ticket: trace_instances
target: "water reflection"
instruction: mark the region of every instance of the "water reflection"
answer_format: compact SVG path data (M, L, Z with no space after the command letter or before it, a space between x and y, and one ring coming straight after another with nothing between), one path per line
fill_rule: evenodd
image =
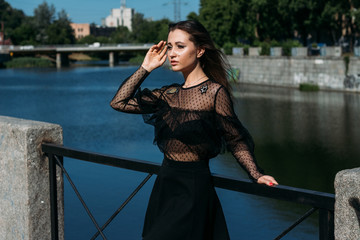
M360 142L359 120L360 112L360 98L358 94L334 92L301 92L296 89L276 88L245 85L237 89L236 96L236 109L240 118L253 134L256 142L256 154L262 166L270 173L276 176L282 184L322 191L333 192L333 181L336 173L342 169L358 167L360 160L360 151L358 147Z

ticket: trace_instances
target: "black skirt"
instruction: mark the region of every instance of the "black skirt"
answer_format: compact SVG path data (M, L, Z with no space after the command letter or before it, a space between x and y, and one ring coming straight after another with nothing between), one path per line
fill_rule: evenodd
M229 236L224 216L221 206L213 185L212 180L207 161L193 162L182 162L165 159L155 182L150 198L145 218L143 233L143 240L229 240Z

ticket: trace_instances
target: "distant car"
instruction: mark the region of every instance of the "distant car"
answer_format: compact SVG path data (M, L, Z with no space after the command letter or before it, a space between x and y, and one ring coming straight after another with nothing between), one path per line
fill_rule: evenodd
M92 44L88 46L91 47L100 47L101 45L101 43L99 42L95 42Z
M124 47L129 46L132 44L126 43L121 43L116 45L118 46L116 47Z
M34 49L34 46L32 45L23 45L25 46L20 46L20 49L23 50L29 50Z

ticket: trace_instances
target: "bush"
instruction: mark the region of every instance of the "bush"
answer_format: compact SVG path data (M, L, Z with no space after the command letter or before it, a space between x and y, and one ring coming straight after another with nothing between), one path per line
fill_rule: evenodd
M270 45L272 47L281 47L281 45L278 41L274 40L271 40Z
M291 48L296 47L302 47L302 45L299 41L295 40L288 40L282 43L283 55L286 56L291 56Z
M270 49L271 47L269 42L262 42L260 45L261 48L260 55L265 56L269 56L270 54Z
M224 44L223 47L224 53L227 55L232 55L232 48L237 46L236 45L235 43L234 43L228 42Z
M301 83L299 86L299 90L302 91L319 91L319 86L317 84L305 83Z
M11 60L4 63L7 69L8 68L21 68L40 67L52 67L55 65L48 59L32 57L20 57L18 58L14 58Z
M248 55L249 53L249 47L251 46L247 45L244 45L242 46L244 51L244 55Z
M272 41L266 40L268 41L260 42L259 40L255 40L253 44L254 47L259 47L261 48L260 55L264 56L268 56L270 55L270 51L271 47L279 47L281 46L280 43L275 40L270 40Z

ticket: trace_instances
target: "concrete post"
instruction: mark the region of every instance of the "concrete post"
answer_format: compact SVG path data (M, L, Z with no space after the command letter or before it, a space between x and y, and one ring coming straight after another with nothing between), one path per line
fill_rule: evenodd
M58 69L61 68L61 64L62 66L61 61L61 53L56 53L56 66Z
M360 168L353 169L340 171L336 176L335 183L336 202L335 205L335 240L360 240Z
M67 66L69 65L69 61L68 54L64 53L56 53L56 66L59 70L62 66Z
M51 238L50 202L48 161L41 152L41 142L50 142L62 144L62 128L58 125L40 122L0 116L0 225L0 239L13 240L46 240ZM64 239L64 222L63 199L63 181L61 172L58 168L57 180L58 192L59 239Z
M260 56L261 48L262 47L250 47L249 50L249 56Z
M109 52L109 66L112 67L118 64L118 56L117 52Z

